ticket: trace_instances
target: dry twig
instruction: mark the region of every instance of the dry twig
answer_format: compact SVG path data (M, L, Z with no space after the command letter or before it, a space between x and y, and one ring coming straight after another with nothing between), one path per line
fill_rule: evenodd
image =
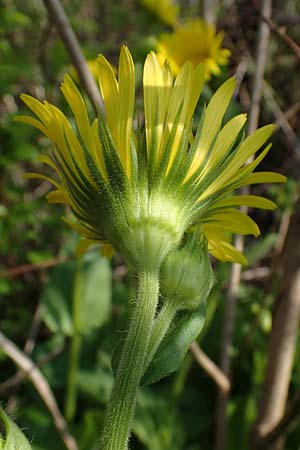
M2 395L9 390L13 389L19 386L28 376L28 374L31 372L27 372L20 370L15 374L0 384L0 395ZM66 349L66 345L64 343L64 345L55 349L36 362L36 367L40 368L57 357L59 355Z
M262 390L262 394L259 406L259 414L253 429L251 439L252 450L259 450L267 448L261 445L265 438L276 429L284 416L294 358L296 339L298 333L300 318L300 245L298 237L299 235L299 214L292 217L284 249L280 259L280 267L277 267L277 275L281 273L282 284L281 291L274 307L273 316L273 325L269 343L268 358ZM282 438L275 442L271 449L277 450L282 449L283 441L283 436ZM295 209L299 210L299 201ZM281 427L281 433L285 430Z
M244 271L241 275L241 279L245 281L262 280L270 277L271 271L269 267L258 267Z
M286 298L282 298L275 312L275 314L268 354L268 360L258 418L253 431L252 438L252 450L266 449L266 442L274 442L281 437L287 426L278 426L283 417L288 394L288 390L293 363L296 338L299 325L300 311L300 268L294 278L289 293ZM282 449L282 443L278 442L273 450Z
M264 13L264 10L260 11L259 4L257 0L252 0L252 2L255 7L259 12L261 18L269 27L271 31L275 33L290 47L300 61L300 48L292 38L288 35L287 34L285 30L285 27L278 27L271 19L268 15Z
M228 378L218 367L209 357L205 354L197 343L198 342L193 342L190 347L191 353L192 351L193 356L196 361L202 368L213 380L218 387L222 392L229 392L230 388L230 382Z
M71 26L63 8L59 0L43 0L44 4L48 11L50 21L54 23L67 50L71 60L78 73L81 82L95 109L96 113L100 109L103 114L104 112L104 107L102 98L99 90L96 85L95 81L88 67L75 34Z
M33 317L32 325L25 343L23 351L28 355L30 355L35 347L36 339L40 327L42 316L40 304L38 304ZM12 385L13 391L7 402L7 409L11 415L12 414L17 404L17 392L21 382L17 382ZM26 375L23 370L19 370L13 378L17 380L19 379L22 380ZM6 382L0 385L0 394L3 387L3 384L6 385Z
M272 444L278 440L283 434L291 425L294 420L299 419L300 411L300 395L298 394L289 405L285 414L275 427L264 437L260 439L258 443L260 450L265 450Z
M16 277L30 272L37 271L52 267L58 264L64 263L64 262L68 261L69 257L63 256L57 256L59 257L52 258L48 260L33 264L25 264L11 268L6 269L0 271L0 276L5 277Z
M13 360L16 365L23 371L27 373L29 378L35 387L53 418L54 424L61 437L62 440L68 450L78 450L77 444L73 436L68 431L66 422L58 407L58 406L52 391L48 382L44 376L31 359L23 352L0 331L0 347L9 358Z
M270 85L264 80L264 85L263 95L265 100L268 104L272 111L277 121L276 126L277 128L281 128L286 136L292 152L293 152L293 156L299 164L300 160L300 142L291 126L288 121L285 114L281 110L275 97L272 89Z

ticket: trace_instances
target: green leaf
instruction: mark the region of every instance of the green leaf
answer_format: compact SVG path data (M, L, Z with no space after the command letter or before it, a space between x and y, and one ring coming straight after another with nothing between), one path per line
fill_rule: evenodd
M78 330L83 333L89 332L90 328L99 328L108 320L111 308L111 278L112 280L110 264L106 258L102 258L97 254L83 265L82 271L83 278L84 280L82 296L83 301L80 304Z
M67 450L53 423L53 421L47 409L43 407L40 403L35 403L31 398L31 401L22 404L22 408L18 411L18 415L22 424L26 424L26 428L28 427L32 436L34 437L34 441L32 445L33 450ZM23 450L23 446L17 449L19 450Z
M192 342L198 337L202 330L204 325L206 312L206 306L202 303L197 310L192 312L182 312L177 318L173 326L162 342L153 360L145 374L141 384L148 385L155 382L177 370L180 366Z
M29 443L26 437L18 427L6 414L1 408L0 410L0 423L2 423L5 429L5 433L6 435L4 439L0 435L0 450L33 450Z
M77 384L82 398L93 400L93 404L98 404L96 403L104 404L108 402L112 386L113 381L113 377L111 372L110 361L110 355L102 350L98 356L96 364L94 364L93 368L86 368L80 369L77 375Z
M73 282L75 270L75 264L73 261L58 266L54 269L50 278L42 293L41 302L42 302L43 316L45 322L49 329L54 333L60 333L64 335L70 336L73 334L72 313L72 300Z
M8 10L4 10L3 15L3 19L5 26L6 32L10 29L14 29L17 27L21 27L28 28L32 23L30 17L19 11L6 9Z
M43 317L46 324L53 333L60 333L67 336L71 336L77 333L83 334L87 333L92 329L101 327L107 320L110 312L111 304L111 271L109 262L97 253L86 254L82 263L75 261L71 261L60 265L55 268L42 294Z
M184 443L184 431L180 415L174 404L170 398L170 392L154 392L148 389L139 389L137 396L137 407L133 422L133 432L144 445L146 449L165 450L167 449L178 450L185 448Z

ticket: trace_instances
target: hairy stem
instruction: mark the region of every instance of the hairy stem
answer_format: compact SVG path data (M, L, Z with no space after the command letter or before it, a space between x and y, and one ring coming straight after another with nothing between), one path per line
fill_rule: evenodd
M132 420L134 414L136 399L136 394L139 383L143 374L146 355L149 341L152 330L157 305L159 288L159 281L158 270L155 272L147 269L138 274L138 292L135 306L129 327L128 333L124 343L114 384L104 420L104 425L102 439L102 450L126 450L128 447L128 441L130 433Z
M145 360L144 367L144 373L147 369L155 355L157 351L159 346L168 330L175 315L177 310L176 305L174 305L172 301L166 301L163 305L155 320L152 333L150 339Z

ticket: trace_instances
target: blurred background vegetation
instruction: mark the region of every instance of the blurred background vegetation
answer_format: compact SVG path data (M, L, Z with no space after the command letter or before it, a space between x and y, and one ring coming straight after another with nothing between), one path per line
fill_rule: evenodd
M176 2L179 22L202 16L224 32L223 46L232 52L227 65L222 66L219 76L212 76L205 88L201 102L207 102L216 88L231 74L238 74L239 91L230 107L229 115L241 111L249 112L253 106L252 91L259 58L262 23L271 31L267 44L267 60L264 70L259 125L275 122L277 126L272 149L261 169L278 171L290 177L286 185L253 187L253 194L265 194L279 205L275 212L251 212L262 230L262 236L256 240L246 238L244 250L250 264L244 268L238 281L234 281L229 263L214 262L216 283L208 301L205 328L198 341L202 349L232 381L230 393L224 392L194 353L188 353L178 372L152 386L140 389L131 445L135 450L219 450L298 449L300 440L299 413L300 362L298 341L300 300L299 187L300 147L300 85L299 81L300 3L296 0L273 0L268 23L262 19L261 12L265 2L240 0L206 1L181 0ZM47 172L38 160L39 155L49 151L50 143L31 127L14 122L14 117L25 110L18 95L25 92L55 104L69 114L59 90L63 72L70 71L76 74L64 45L41 0L0 0L0 330L39 367L49 384L80 450L92 450L98 447L102 418L112 382L111 355L118 341L123 338L134 294L135 278L116 254L110 261L100 256L98 249L92 250L79 260L73 255L79 238L60 219L64 209L47 204L44 196L51 188L49 182L25 179L23 175L30 171ZM143 61L148 51L155 49L160 34L172 32L172 22L161 13L165 2L153 2L152 10L143 2L128 0L66 0L62 3L87 60L94 60L100 51L117 66L120 45L125 43L129 46L136 64L138 108L142 103L141 81ZM0 392L2 404L24 430L35 450L58 450L66 448L54 420L27 374L18 370L9 356L0 347ZM258 443L259 428L263 423L269 433L284 416L279 433L269 447Z

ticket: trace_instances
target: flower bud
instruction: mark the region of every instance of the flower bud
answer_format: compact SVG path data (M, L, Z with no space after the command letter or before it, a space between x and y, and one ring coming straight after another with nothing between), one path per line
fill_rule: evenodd
M207 242L202 232L200 227L195 227L194 229L186 233L181 246L169 254L162 265L161 272L161 294L164 301L173 302L177 310L192 310L197 308L201 302L205 301L212 287L214 278L207 247Z

